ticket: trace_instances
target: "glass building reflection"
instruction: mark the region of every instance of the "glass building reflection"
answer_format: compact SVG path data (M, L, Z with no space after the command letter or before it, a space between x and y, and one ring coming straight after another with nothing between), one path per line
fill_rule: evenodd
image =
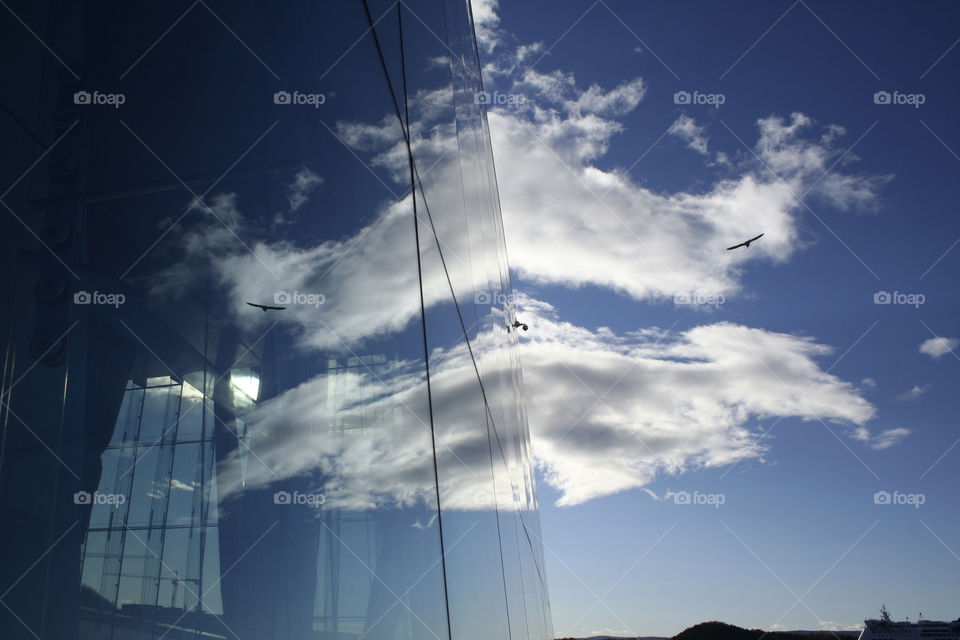
M395 3L358 0L333 3L9 3L2 27L5 58L0 120L4 136L0 327L5 340L0 443L0 637L53 639L228 638L251 639L552 638L509 276L470 5L465 1L429 0Z

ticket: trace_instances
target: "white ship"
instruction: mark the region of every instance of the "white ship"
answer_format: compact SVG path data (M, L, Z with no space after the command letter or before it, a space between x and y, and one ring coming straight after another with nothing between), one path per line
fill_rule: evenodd
M932 621L920 618L917 622L903 621L893 621L884 605L881 609L881 619L866 619L861 633L858 640L960 640L960 618L952 622Z

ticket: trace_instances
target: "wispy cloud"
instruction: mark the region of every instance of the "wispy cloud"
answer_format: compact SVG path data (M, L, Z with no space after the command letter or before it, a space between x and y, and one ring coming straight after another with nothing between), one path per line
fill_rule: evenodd
M874 407L860 396L854 386L822 370L817 361L832 351L811 339L728 323L705 325L677 333L649 328L621 335L606 329L592 330L560 320L549 303L520 296L519 306L530 327L521 344L533 453L548 483L561 493L558 505L569 506L629 489L644 489L657 478L762 456L761 424L782 417L829 420L850 425L852 438L862 440L859 429L874 416ZM224 496L261 487L279 478L321 476L327 504L354 508L432 500L432 468L423 452L430 444L423 370L414 362L395 362L376 375L363 369L321 374L257 406L242 418L254 434L247 444L259 463L243 466L241 451L229 457L220 470ZM487 509L493 500L513 502L512 494L531 495L521 474L513 475L514 487L497 487L504 495L488 496L489 451L481 404L476 391L474 370L464 345L434 352L431 382L434 396L447 399L433 410L439 425L438 442L443 500L449 509ZM319 426L357 419L375 422L360 439L334 438ZM498 340L499 330L492 329L477 336L473 347L482 354ZM891 430L867 441L876 448L891 446L906 430ZM507 374L492 360L483 370L489 380ZM515 425L500 419L500 437L508 439ZM362 396L329 394L335 388L363 390Z
M939 337L935 337L926 340L919 346L919 351L930 356L935 359L937 359L951 352L960 345L960 340L953 338Z
M916 385L907 391L897 395L896 399L900 401L909 401L917 399L926 393L929 389L931 385L929 383L922 386Z
M912 432L908 428L896 428L885 430L876 435L872 435L868 428L861 426L856 428L853 435L855 439L863 443L872 449L879 450L890 448L898 444Z
M303 168L295 175L294 180L288 187L289 191L287 197L291 212L297 210L306 203L311 193L320 185L324 182L323 178L312 171L308 168Z
M539 302L531 309L521 300L524 317L533 327L521 346L534 450L549 484L561 491L560 505L571 505L619 491L647 486L660 474L675 475L697 468L723 466L745 458L759 458L765 449L758 439L761 422L782 417L833 420L853 426L866 424L876 412L853 385L824 372L816 362L832 350L812 339L727 323L715 323L676 333L650 329L620 336L607 329L589 330L560 320L549 305Z
M687 115L683 114L674 122L668 130L668 133L680 139L686 143L688 147L697 152L704 155L708 155L708 139L705 133L704 127L697 125L694 119Z

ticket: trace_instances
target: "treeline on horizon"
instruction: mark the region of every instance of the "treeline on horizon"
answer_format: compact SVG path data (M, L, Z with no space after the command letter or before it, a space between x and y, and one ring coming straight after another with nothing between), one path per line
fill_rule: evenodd
M854 637L859 635L859 631L815 631L800 633L795 633L779 631L764 631L760 629L746 629L718 621L711 621L697 624L688 628L674 636L671 640L815 640L835 640L839 637ZM575 638L561 638L560 640L580 640ZM621 640L632 640L627 637Z

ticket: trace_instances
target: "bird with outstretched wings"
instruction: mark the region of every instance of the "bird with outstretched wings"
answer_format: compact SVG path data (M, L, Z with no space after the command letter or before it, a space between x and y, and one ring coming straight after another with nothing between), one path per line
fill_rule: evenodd
M260 309L265 313L269 310L283 310L287 307L276 306L272 306L264 305L248 302L247 303L248 305Z
M749 247L751 243L755 241L764 235L764 233L762 233L750 239L735 245L727 248L728 251L741 247Z

